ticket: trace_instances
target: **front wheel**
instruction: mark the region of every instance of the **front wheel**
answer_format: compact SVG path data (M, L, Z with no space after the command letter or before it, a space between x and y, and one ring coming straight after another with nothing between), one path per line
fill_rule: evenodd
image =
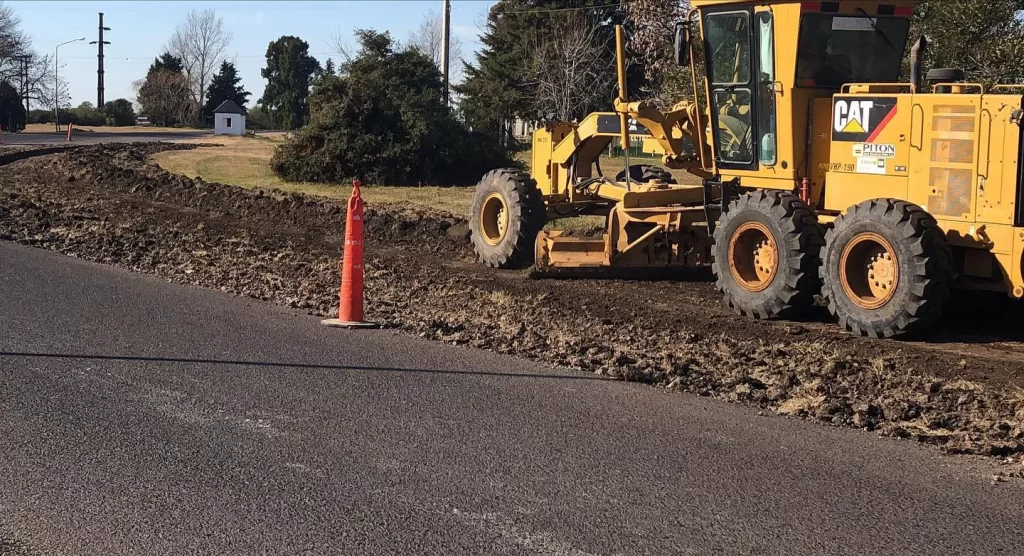
M546 221L546 209L536 184L526 173L513 169L500 169L487 173L477 186L473 201L470 221L471 237L474 249L480 261L491 267L507 269L528 267L533 261L534 245L536 238Z
M727 304L737 313L759 319L788 316L811 306L820 286L818 272L820 248L824 243L821 230L813 213L805 203L790 192L760 190L745 194L733 201L722 216L714 236L715 243L713 269L717 280L716 285Z
M853 334L879 338L923 331L940 318L950 298L953 273L951 251L934 218L920 207L904 201L879 198L858 204L836 219L834 227L827 235L821 273L825 277L822 296L831 313L837 317L841 326Z

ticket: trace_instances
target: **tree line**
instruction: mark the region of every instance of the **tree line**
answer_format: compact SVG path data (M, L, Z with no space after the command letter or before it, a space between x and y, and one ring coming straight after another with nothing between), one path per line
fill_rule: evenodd
M34 49L30 38L21 30L21 22L12 9L0 0L0 129L7 131L24 129L31 104L52 106L55 95L59 97L67 94L59 85L55 86L53 80L53 57L39 53Z

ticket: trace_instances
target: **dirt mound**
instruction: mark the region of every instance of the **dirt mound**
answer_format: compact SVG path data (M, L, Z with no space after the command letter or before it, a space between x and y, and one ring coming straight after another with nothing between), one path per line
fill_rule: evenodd
M830 322L754 322L734 316L722 307L705 275L698 273L686 281L573 280L531 279L529 273L491 271L472 263L463 219L429 209L387 206L367 210L367 293L371 318L428 338L515 354L595 372L770 408L777 411L929 442L950 451L999 455L1024 451L1024 395L1014 371L1024 362L1024 347L1016 341L973 347L971 338L950 330L933 345L863 340L843 335ZM192 147L156 144L91 146L8 164L0 176L0 237L106 263L327 314L336 309L339 252L345 209L341 204L302 196L249 190L170 175L146 159L159 149Z

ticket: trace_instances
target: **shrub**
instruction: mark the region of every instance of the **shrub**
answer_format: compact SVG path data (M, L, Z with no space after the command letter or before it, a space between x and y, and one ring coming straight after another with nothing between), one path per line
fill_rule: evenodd
M273 170L284 179L336 183L356 177L370 184L402 185L435 184L455 185L473 183L490 168L512 164L506 153L491 138L472 132L455 118L443 102L441 76L431 59L416 49L394 50L390 35L365 30L357 32L361 48L358 55L344 67L341 76L325 75L317 80L310 98L310 123L277 149L271 162Z

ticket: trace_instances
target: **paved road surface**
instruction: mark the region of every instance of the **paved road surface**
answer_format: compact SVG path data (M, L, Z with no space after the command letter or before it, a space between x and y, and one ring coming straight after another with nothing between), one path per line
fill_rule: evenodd
M209 130L192 131L184 130L173 132L150 132L140 131L111 133L98 131L73 133L73 143L86 144L109 143L147 142L201 139L211 137L213 132ZM66 132L62 134L32 132L12 134L4 133L0 139L0 145L31 145L66 144Z
M186 287L0 242L0 535L26 544L31 554L787 554L1021 554L1024 484L989 485L988 464L943 457L918 445L756 413L748 408L550 368L508 357L431 343L388 331L352 332L321 328L316 319L286 309Z

